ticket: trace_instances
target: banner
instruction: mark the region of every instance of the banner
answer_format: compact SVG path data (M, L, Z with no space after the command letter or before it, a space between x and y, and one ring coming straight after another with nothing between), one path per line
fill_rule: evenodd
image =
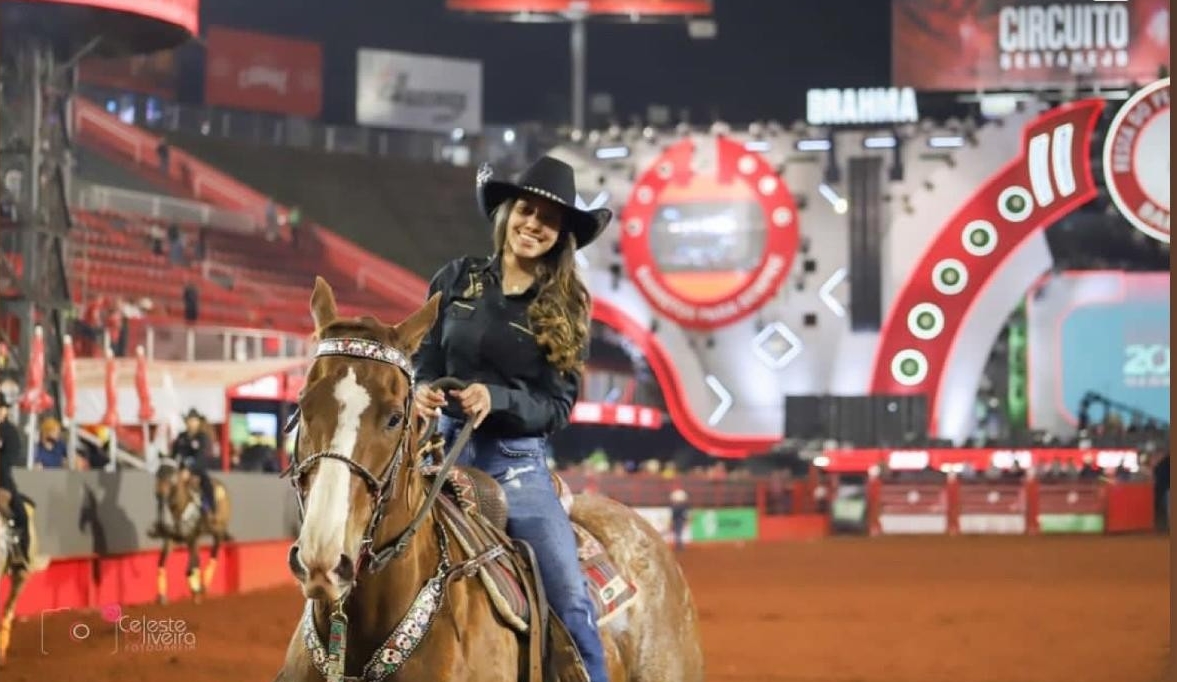
M357 55L356 122L361 125L447 133L457 129L476 134L482 127L482 62L412 54L392 51L362 48Z
M1059 533L1077 533L1100 534L1104 532L1105 521L1102 514L1039 514L1038 519L1039 531L1044 534Z
M1096 466L1102 469L1118 467L1122 464L1131 471L1139 470L1138 451L1127 448L1093 448L1089 449L1069 448L936 448L902 449L862 448L858 449L832 449L823 452L824 464L819 465L827 472L848 473L862 473L883 464L893 471L919 471L927 469L946 472L949 468L960 472L966 464L978 472L994 467L1007 470L1015 462L1023 469L1028 469L1057 461L1061 464L1070 463L1080 467L1088 456L1094 459Z
M88 57L79 62L79 81L84 84L156 96L171 100L176 98L178 71L176 52L172 50L163 50L151 54L117 58Z
M1132 273L1096 271L1063 273L1043 282L1027 301L1030 427L1057 433L1071 433L1077 426L1085 393L1093 391L1117 403L1135 408L1160 421L1168 421L1170 410L1170 273ZM1105 411L1101 405L1092 405L1088 415L1094 421L1102 420Z
M1156 80L1160 68L1169 66L1169 0L1133 0L1126 2L1016 0L892 0L892 84L924 90L959 91L1059 87L1075 84L1121 87Z
M712 0L446 0L446 8L453 11L514 14L523 12L536 13L565 13L577 8L589 15L710 15L712 11Z
M207 51L204 104L314 118L320 116L322 105L322 47L314 42L215 26L210 28L206 39Z
M756 508L728 508L692 510L690 518L690 535L692 542L755 540L758 536L758 516Z

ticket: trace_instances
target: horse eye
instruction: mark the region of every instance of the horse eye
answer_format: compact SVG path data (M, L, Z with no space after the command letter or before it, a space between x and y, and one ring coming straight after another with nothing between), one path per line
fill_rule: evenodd
M387 426L390 429L395 428L400 425L403 420L403 413L393 413L390 417Z

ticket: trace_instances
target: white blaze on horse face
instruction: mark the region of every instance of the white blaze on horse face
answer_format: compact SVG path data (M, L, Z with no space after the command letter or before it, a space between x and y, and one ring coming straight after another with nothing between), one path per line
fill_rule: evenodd
M319 461L318 471L307 497L306 514L298 543L300 559L309 568L329 571L335 568L344 549L345 532L350 510L349 490L352 476L346 464L329 459ZM336 428L329 446L330 451L348 458L352 457L359 435L361 415L371 402L371 395L357 380L353 369L349 368L334 388L333 394L340 407Z

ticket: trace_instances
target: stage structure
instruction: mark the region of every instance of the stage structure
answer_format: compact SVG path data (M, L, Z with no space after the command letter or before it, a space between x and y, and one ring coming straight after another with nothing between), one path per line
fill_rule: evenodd
M586 124L585 111L586 104L587 22L591 20L608 20L632 23L662 23L675 20L689 20L710 17L712 10L712 0L446 0L447 9L465 14L518 23L566 22L570 25L571 80L571 124L574 129L583 130ZM702 20L691 25L692 35L700 38L714 36L714 21Z
M665 397L670 418L689 443L712 455L737 457L768 450L782 440L784 396L888 396L904 421L899 432L962 443L976 426L975 403L991 351L1011 313L1055 263L1044 230L1098 196L1092 158L1103 152L1092 132L1108 102L1093 98L1052 106L1043 102L992 122L915 120L899 105L892 123L760 125L736 131L721 122L706 130L653 128L583 132L549 151L575 166L583 202L610 206L618 217L604 236L580 254L594 297L594 319L631 339L647 358Z
M76 65L84 55L123 56L170 48L187 41L198 29L198 0L99 0L60 2L53 0L16 1L0 0L0 50L3 62L2 100L0 104L0 174L4 213L0 218L0 273L7 274L5 286L0 287L6 329L16 343L19 367L26 371L36 325L44 327L46 388L60 406L61 340L72 303L65 253L72 225L69 213L68 196L72 161L71 98L76 80Z

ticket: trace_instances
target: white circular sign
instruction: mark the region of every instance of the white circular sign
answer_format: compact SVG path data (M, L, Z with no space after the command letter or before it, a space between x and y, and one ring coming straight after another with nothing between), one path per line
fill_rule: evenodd
M1170 78L1165 78L1146 86L1134 94L1116 114L1106 135L1103 153L1103 171L1105 183L1115 205L1132 225L1155 239L1169 243L1170 199Z

